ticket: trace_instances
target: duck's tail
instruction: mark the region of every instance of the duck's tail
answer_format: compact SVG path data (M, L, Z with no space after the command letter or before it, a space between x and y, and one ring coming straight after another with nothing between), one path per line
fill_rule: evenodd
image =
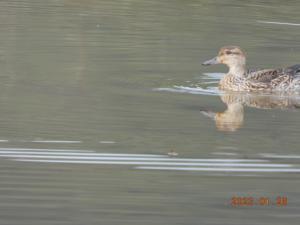
M295 75L300 75L300 64L296 64L291 66L290 66L285 69L286 73L287 73L294 76Z

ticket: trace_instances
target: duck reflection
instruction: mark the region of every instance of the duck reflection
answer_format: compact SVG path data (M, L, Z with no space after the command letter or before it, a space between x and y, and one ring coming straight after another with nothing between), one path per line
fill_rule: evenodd
M282 109L295 109L300 108L300 96L296 97L289 96L259 95L251 94L223 93L225 94L220 96L221 100L227 105L227 109L223 112L214 112L207 110L200 111L202 114L214 120L216 124L217 130L224 131L233 132L237 130L242 127L244 120L244 107L250 107L264 109L273 109L277 108Z

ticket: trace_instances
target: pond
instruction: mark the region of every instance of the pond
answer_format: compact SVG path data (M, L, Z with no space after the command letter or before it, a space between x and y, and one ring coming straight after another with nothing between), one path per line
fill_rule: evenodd
M247 52L247 64L252 68L277 68L300 63L300 29L299 2L265 1L195 1L97 0L13 1L0 1L0 220L0 224L44 224L110 224L114 225L139 224L296 224L299 220L300 194L300 138L300 96L286 96L238 94L221 93L217 87L218 81L228 69L224 66L204 67L200 64L215 55L220 47L227 45L239 45Z

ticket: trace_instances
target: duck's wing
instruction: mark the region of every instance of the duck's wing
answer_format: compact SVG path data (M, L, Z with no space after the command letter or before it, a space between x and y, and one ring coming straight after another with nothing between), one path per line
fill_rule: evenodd
M279 69L273 69L255 70L250 70L247 75L247 80L254 82L270 83L273 80L282 76L286 75L285 73L285 69L281 68Z
M255 70L248 70L247 74L247 78L249 81L256 82L268 83L272 82L276 80L281 81L279 80L284 80L288 78L292 78L296 76L300 76L300 64L298 64L284 68L273 69Z

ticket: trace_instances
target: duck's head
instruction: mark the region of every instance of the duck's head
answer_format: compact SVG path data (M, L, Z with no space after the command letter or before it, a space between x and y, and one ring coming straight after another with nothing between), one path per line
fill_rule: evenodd
M217 56L213 58L202 63L202 65L224 64L225 64L231 69L243 69L245 68L246 60L245 54L243 52L240 47L236 46L226 46L221 48Z

